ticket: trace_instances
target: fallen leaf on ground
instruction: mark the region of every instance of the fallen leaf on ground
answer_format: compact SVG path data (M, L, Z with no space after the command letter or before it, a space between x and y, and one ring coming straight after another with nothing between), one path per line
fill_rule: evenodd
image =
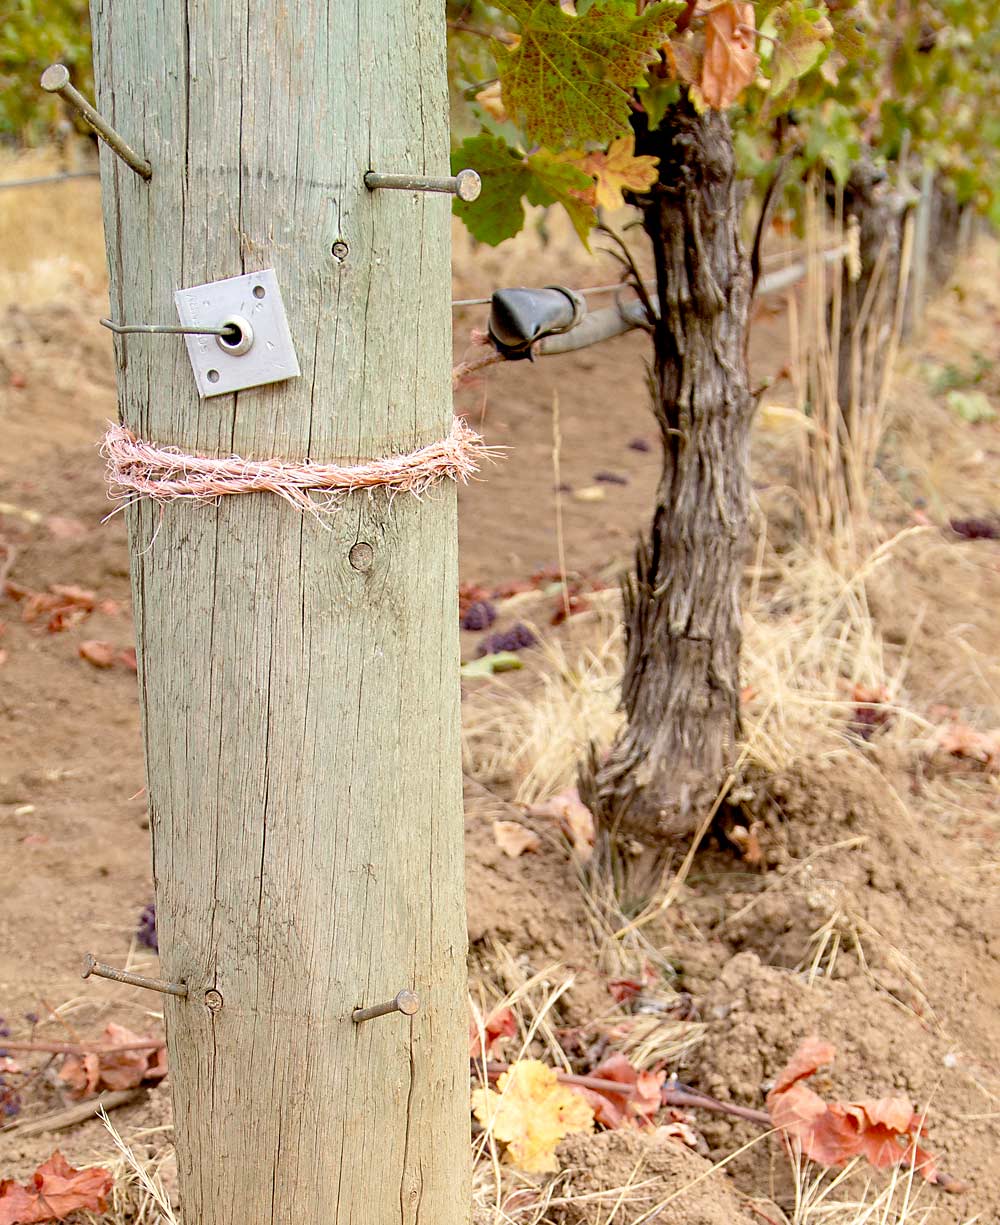
M557 1171L558 1167L555 1151L560 1141L569 1133L593 1131L594 1113L581 1093L561 1084L554 1070L535 1060L521 1060L498 1078L497 1091L487 1088L473 1091L472 1102L475 1117L485 1126L491 1126L495 1138L506 1145L507 1159L518 1168L528 1173Z
M46 526L50 534L56 539L62 539L66 540L79 539L87 535L89 530L85 524L78 519L58 516L49 516L46 521Z
M856 1157L865 1157L876 1169L902 1163L911 1164L927 1181L955 1191L959 1184L938 1170L933 1156L916 1144L924 1132L924 1121L907 1100L898 1098L867 1099L856 1102L825 1102L817 1093L802 1082L835 1057L835 1047L812 1036L802 1043L778 1078L767 1098L767 1106L774 1125L794 1141L804 1156L822 1165L842 1167Z
M59 1075L75 1097L82 1098L94 1095L101 1091L133 1088L147 1081L158 1081L167 1074L166 1049L162 1047L149 1050L111 1050L83 1055L68 1055L63 1062ZM143 1042L150 1035L139 1035L114 1023L108 1023L101 1040L102 1044L112 1046L126 1046Z
M658 980L658 974L648 962L644 964L641 979L619 978L609 980L607 985L609 991L615 1000L620 1003L636 997L641 994L644 989L654 986Z
M953 722L938 733L937 746L945 752L957 758L975 761L987 766L1000 766L1000 729L995 729L989 732L981 732L963 723Z
M528 812L533 816L554 818L558 821L563 832L568 838L575 852L584 863L592 857L595 837L595 825L592 813L582 801L576 788L570 788L541 803L529 807Z
M89 640L79 644L78 651L81 658L98 668L107 669L113 666L115 653L110 643L94 640Z
M549 622L554 626L561 624L567 617L576 615L590 609L591 605L583 596L576 594L569 594L565 599L561 598L557 599L554 611Z
M73 585L53 585L45 592L33 591L8 582L6 586L7 594L15 599L23 600L22 620L30 624L46 618L46 628L51 632L61 632L88 616L94 610L96 599L94 593Z
M8 656L8 652L6 648L0 648L0 667L7 661Z
M690 1124L682 1122L672 1122L656 1127L652 1134L654 1140L668 1140L678 1142L697 1151L703 1151L706 1147L705 1142Z
M486 677L502 672L522 669L525 665L515 652L501 651L461 664L460 673L463 677Z
M733 105L745 87L755 79L758 58L755 48L755 12L753 3L726 3L711 10L706 17L705 34L705 50L702 68L701 91L707 105L722 111Z
M508 1038L516 1036L517 1024L511 1008L503 1007L493 1011L483 1022L481 1031L474 1017L470 1018L469 1033L469 1050L470 1058L479 1060L490 1058Z
M78 1171L70 1166L57 1150L44 1164L38 1167L28 1183L22 1185L10 1180L0 1180L0 1225L24 1225L61 1220L78 1211L105 1212L113 1180L111 1171L98 1167Z
M605 489L599 485L580 488L574 491L572 496L577 500L583 502L597 502L605 499L606 495Z
M497 845L508 857L517 858L525 852L532 852L538 850L541 845L541 840L537 833L516 822L498 820L493 823L493 834Z
M136 649L133 647L128 647L120 651L116 657L118 662L127 669L133 672L137 672L137 660Z
M584 1095L594 1110L595 1121L610 1129L633 1127L645 1123L660 1110L662 1103L662 1087L666 1078L666 1071L653 1072L637 1070L623 1054L616 1053L602 1062L588 1075L601 1080L622 1083L622 1093L579 1086L577 1091Z

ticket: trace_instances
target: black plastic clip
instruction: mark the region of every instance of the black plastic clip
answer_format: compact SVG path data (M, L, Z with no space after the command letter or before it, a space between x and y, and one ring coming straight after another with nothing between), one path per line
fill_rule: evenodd
M580 295L565 287L549 286L544 288L513 288L496 290L492 296L488 328L490 337L497 348L508 360L531 359L533 343L544 337L567 332L581 321L586 313L586 303Z

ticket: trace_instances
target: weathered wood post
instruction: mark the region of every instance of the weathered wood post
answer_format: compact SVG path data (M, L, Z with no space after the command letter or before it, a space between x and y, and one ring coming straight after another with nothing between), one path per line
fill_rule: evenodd
M422 498L354 495L322 526L267 492L225 497L216 506L139 504L128 511L163 977L187 983L187 999L164 998L185 1225L395 1225L458 1225L467 1218L468 1121L465 998L465 932L459 750L456 499L450 484ZM299 0L291 6L244 0L180 4L92 0L98 109L152 168L147 182L105 148L101 152L112 318L129 323L175 323L174 290L274 267L302 377L199 401L183 338L166 334L117 337L121 418L138 436L194 454L351 463L408 451L446 436L451 426L449 196L365 188L366 171L448 175L445 24L439 0ZM403 988L418 993L420 1011L355 1023L351 1010L391 999Z

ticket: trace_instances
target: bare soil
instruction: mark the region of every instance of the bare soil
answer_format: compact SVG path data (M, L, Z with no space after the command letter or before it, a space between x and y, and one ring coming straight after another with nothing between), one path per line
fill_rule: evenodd
M741 804L744 817L759 823L763 871L744 862L722 836L707 839L675 904L645 927L702 1037L671 1068L682 1080L723 1100L762 1109L765 1090L803 1037L817 1032L839 1048L831 1078L817 1089L846 1099L900 1093L927 1109L932 1145L947 1172L971 1185L964 1195L920 1192L934 1224L1000 1220L995 1157L1000 1148L1000 789L985 769L892 745L859 746L846 735L837 751L812 754L808 742L787 770L750 770ZM152 895L136 677L123 660L101 670L80 657L80 644L96 638L123 650L133 644L124 523L108 513L97 446L104 422L116 414L111 345L95 321L105 310L99 266L56 270L51 300L0 304L0 566L10 587L0 601L0 1011L14 1037L66 1041L95 1036L110 1018L139 1031L159 1032L159 1017L141 993L78 976L84 952L155 971L155 956L135 946L137 916ZM997 667L1000 544L961 540L945 528L953 516L997 517L1000 426L962 422L930 390L926 365L967 364L978 351L995 378L1000 365L1000 308L995 245L978 248L992 268L959 275L960 292L942 291L920 343L905 358L882 463L884 533L927 522L870 582L871 614L897 659L905 659L908 701L923 713L943 702L983 729L1000 725L1000 674ZM584 354L501 367L460 392L455 405L509 454L460 495L462 578L490 588L557 565L556 500L562 508L568 569L612 581L652 509L658 446L645 396L645 338L635 334ZM501 946L526 975L546 969L575 978L553 1017L566 1032L585 1028L614 1009L585 880L561 839L515 806L509 776L466 781L468 906L474 978ZM695 1114L706 1156L632 1132L572 1137L560 1152L570 1183L580 1195L623 1186L639 1167L650 1188L624 1199L617 1219L627 1223L676 1190L666 1221L702 1225L784 1219L793 1192L781 1145L749 1123ZM612 280L608 264L585 263L557 233L548 249L529 244L514 257L457 246L455 296L473 296L498 283ZM109 1156L108 1137L93 1121L57 1135L0 1134L0 1177L25 1176L58 1145L75 1163ZM755 488L779 538L793 530L778 506L790 479L788 438L761 431L755 441ZM62 584L92 591L98 607L58 633L25 618L26 596ZM759 309L753 336L754 385L788 361L787 318L769 303ZM61 1105L49 1060L20 1056L39 1075L21 1092L23 1118ZM543 834L541 850L512 860L497 847L492 827L498 818L523 821ZM115 1115L126 1137L169 1117L165 1089ZM551 1219L574 1225L607 1220L615 1202L568 1198ZM96 225L96 185L64 186L85 224ZM468 353L468 328L483 325L483 308L456 315L456 359ZM557 397L561 438L555 480L552 409ZM755 1142L720 1171L704 1177L710 1165ZM472 657L481 635L463 632L463 654ZM532 684L534 650L514 686ZM163 1133L137 1143L159 1151ZM572 621L548 634L567 641ZM489 683L473 686L480 707Z

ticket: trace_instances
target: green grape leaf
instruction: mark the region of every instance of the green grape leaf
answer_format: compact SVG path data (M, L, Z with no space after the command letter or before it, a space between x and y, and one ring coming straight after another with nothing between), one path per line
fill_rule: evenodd
M595 222L594 205L588 198L593 196L593 183L591 177L577 166L562 162L541 150L528 157L527 162L531 175L531 184L526 193L529 204L546 206L557 202L564 207L578 236L589 250L588 235Z
M500 137L484 132L464 141L452 154L453 172L466 166L475 169L482 177L482 190L478 199L470 203L455 199L453 210L476 240L495 246L518 233L524 226L524 198L532 205L549 206L558 203L566 208L577 232L585 244L594 220L594 208L582 198L592 189L592 178L577 167L559 160L542 149L528 156L510 146Z
M523 669L524 665L522 660L513 652L498 652L462 664L460 670L462 677L488 677L501 672Z
M648 87L642 89L639 96L641 102L647 114L648 124L651 131L656 130L662 122L670 107L680 99L680 84L676 81L655 80L651 82Z
M478 136L467 139L452 152L452 168L454 173L465 167L471 167L481 175L482 189L477 200L470 203L454 198L453 211L463 222L474 238L493 246L517 234L524 226L524 210L522 199L529 187L531 176L523 156L500 138L484 132Z
M789 0L770 15L769 24L773 29L775 43L771 60L771 97L776 98L798 79L807 73L818 63L826 48L833 31L829 22L822 14L808 8L799 0Z
M520 39L514 47L497 43L494 47L505 105L532 140L554 149L591 142L606 144L630 130L629 90L645 83L647 67L656 60L684 6L682 0L658 0L637 17L631 0L597 0L580 16L572 16L551 0L498 0L498 6L520 24Z

